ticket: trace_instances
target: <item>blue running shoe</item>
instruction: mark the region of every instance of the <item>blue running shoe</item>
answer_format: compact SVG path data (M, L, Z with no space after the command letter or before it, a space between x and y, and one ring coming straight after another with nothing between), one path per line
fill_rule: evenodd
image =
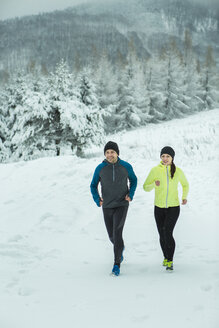
M114 266L112 270L112 275L117 276L119 276L120 272L120 269L118 265L114 265Z

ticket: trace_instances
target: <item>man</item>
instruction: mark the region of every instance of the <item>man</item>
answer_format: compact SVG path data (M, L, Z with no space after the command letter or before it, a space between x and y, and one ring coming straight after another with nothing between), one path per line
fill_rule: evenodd
M137 184L137 179L131 165L119 158L119 149L117 143L110 141L105 145L104 150L105 160L96 167L90 187L93 198L99 208L102 206L105 224L110 240L114 246L114 265L112 270L112 274L118 276L120 273L120 264L123 259L124 242L122 236L123 229L128 209L129 203L133 198ZM100 181L101 187L101 197L98 191L98 185ZM128 179L130 183L128 187Z

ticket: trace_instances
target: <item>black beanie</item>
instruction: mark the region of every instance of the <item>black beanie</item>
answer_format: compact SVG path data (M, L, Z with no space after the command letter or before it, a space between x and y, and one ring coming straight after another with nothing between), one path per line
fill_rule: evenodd
M114 150L119 156L119 149L117 143L111 141L107 142L107 143L104 148L104 155L106 151L110 149Z
M174 160L175 152L170 146L166 146L163 148L162 149L160 153L160 158L161 156L161 155L165 154L169 154Z

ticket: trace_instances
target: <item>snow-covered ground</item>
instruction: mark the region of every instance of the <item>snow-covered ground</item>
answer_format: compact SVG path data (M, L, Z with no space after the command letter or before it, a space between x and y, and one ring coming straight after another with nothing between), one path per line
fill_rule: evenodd
M133 203L131 203L124 231L124 237L126 248L120 276L116 278L110 277L113 261L112 247L108 239L104 225L101 210L94 203L90 194L89 185L95 168L103 159L103 147L91 149L85 158L81 159L71 156L38 159L34 161L0 165L0 290L0 328L7 328L124 328L144 327L157 328L215 328L219 326L219 245L218 241L219 215L219 177L218 171L219 110L213 110L183 119L145 127L137 130L111 136L110 139L119 143L121 158L131 163L138 177L138 186ZM181 208L181 214L175 229L176 248L173 273L167 273L161 265L162 259L153 213L153 193L144 193L142 186L150 169L159 162L159 150L166 145L172 146L176 150L175 164L183 169L190 183L190 191L187 205Z

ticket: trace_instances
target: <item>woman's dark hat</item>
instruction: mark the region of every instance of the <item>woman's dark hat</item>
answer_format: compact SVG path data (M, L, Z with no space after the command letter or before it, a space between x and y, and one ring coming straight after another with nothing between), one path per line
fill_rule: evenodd
M170 146L166 146L163 148L162 149L160 153L160 157L164 154L169 154L174 160L175 152Z

